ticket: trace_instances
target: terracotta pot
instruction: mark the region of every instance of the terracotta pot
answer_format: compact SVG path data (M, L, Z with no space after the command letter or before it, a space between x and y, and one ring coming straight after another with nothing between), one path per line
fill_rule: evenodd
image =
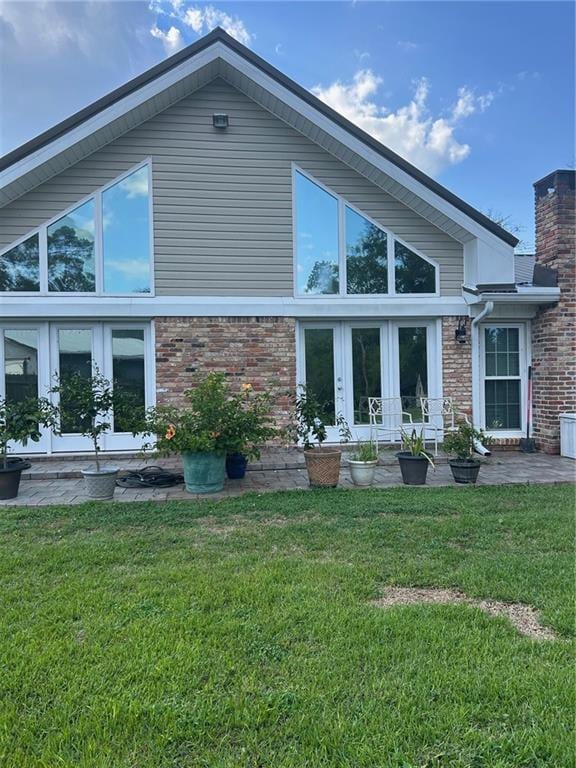
M305 459L309 478L310 486L315 487L336 487L338 483L340 470L341 450L330 448L316 448L304 451Z

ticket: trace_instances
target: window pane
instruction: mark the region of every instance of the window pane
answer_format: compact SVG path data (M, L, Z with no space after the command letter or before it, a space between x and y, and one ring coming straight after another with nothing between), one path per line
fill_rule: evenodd
M104 289L105 293L136 294L150 293L150 241L149 218L149 182L148 167L142 167L102 193L103 220Z
M493 430L521 429L520 401L520 380L486 380L485 385L485 391L486 429Z
M334 294L339 292L338 244L338 204L336 199L300 173L295 173L296 212L297 289L300 294Z
M115 388L119 388L130 396L130 413L114 413L114 432L128 432L134 415L143 415L145 408L145 372L144 349L144 330L124 330L114 329L112 335L113 379Z
M332 329L305 329L305 350L306 384L308 390L314 394L323 408L328 420L331 424L335 424L335 392L334 369L334 352L333 333Z
M387 234L357 213L346 206L346 247L347 269L347 294L385 294L388 290L387 267Z
M39 262L39 236L36 234L3 254L0 258L0 291L38 291L40 287Z
M48 227L48 283L50 292L95 292L94 225L94 201L90 200Z
M380 328L352 328L353 381L354 415L354 424L369 424L369 415L368 398L373 397L381 397L381 370L380 347Z
M5 377L5 385L6 401L11 402L19 402L26 399L38 397L38 336L36 330L5 330L4 335Z
M59 353L59 370L61 382L65 382L68 377L77 374L86 378L92 376L92 362L91 331L87 329L60 329L58 333ZM62 431L68 433L76 433L80 431L81 424L75 413L72 404L68 405L65 398L61 398L62 414Z
M520 376L519 328L485 328L485 337L486 376Z
M399 337L400 394L401 394L403 410L411 413L415 421L421 421L422 417L420 405L420 398L428 395L427 367L427 327L402 327L398 329Z
M435 278L435 267L410 250L399 242L395 241L395 288L397 293L435 293L436 289Z

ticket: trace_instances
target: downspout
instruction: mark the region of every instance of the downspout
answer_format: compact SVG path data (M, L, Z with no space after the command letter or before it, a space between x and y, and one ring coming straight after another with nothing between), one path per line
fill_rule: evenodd
M482 320L493 312L494 308L494 301L487 301L483 309L471 322L471 327L473 328L479 324ZM491 451L482 444L479 440L475 439L474 442L474 450L479 454L485 456L491 456Z

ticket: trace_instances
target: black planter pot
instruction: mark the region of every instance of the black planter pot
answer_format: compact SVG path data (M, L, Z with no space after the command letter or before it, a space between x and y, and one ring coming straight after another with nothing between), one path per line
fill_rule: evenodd
M17 497L19 488L22 471L29 469L31 466L30 462L16 457L12 457L7 460L7 467L0 466L0 500L12 499Z
M414 456L409 452L400 452L396 454L398 459L404 484L411 485L425 485L429 463L425 457L419 456Z
M461 484L475 484L477 480L480 468L480 462L474 459L469 459L465 460L459 459L452 459L449 462L455 482Z
M244 478L248 461L247 457L239 453L232 454L228 454L226 458L226 472L229 479L240 479Z

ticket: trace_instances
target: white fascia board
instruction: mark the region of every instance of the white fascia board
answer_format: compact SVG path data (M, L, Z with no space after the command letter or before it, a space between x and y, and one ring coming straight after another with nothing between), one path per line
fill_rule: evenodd
M221 53L221 44L217 43L203 51L118 101L46 145L12 165L0 173L0 189L8 185L92 134L153 97L164 90L218 58Z
M284 297L248 297L238 298L227 296L204 297L184 296L160 296L144 298L100 297L69 297L63 302L62 297L4 296L0 300L0 314L4 319L75 318L97 320L113 318L194 317L219 317L274 316L304 318L332 318L435 317L467 314L468 310L463 298L455 297L368 299L329 298L303 299Z
M539 304L556 303L560 297L560 288L545 288L533 287L531 288L518 288L516 293L483 293L479 295L479 302L493 301L494 303L515 304L519 303L532 304Z

